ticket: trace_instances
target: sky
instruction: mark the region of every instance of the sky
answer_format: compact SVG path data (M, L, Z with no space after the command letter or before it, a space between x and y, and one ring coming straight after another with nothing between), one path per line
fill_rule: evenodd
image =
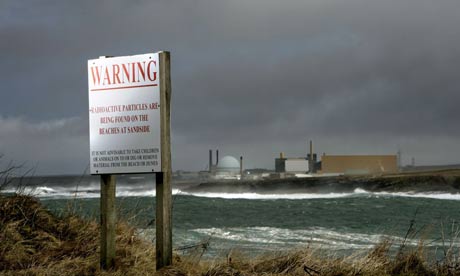
M104 55L119 56L148 53L162 50L171 51L172 101L171 105L172 157L173 170L203 170L208 167L208 149L219 149L221 155L244 156L246 168L274 168L274 159L281 152L290 157L305 156L307 141L313 140L315 152L330 154L394 154L401 149L403 166L414 158L417 165L460 163L460 15L460 0L327 0L279 1L267 0L223 1L203 0L191 1L28 1L0 0L0 141L1 167L11 161L36 168L36 174L83 174L89 165L89 144L87 60Z

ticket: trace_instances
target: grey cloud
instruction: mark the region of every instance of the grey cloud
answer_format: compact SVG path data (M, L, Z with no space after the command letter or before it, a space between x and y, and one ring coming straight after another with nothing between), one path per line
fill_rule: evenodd
M87 129L87 101L86 60L103 55L124 55L164 49L172 51L173 90L172 115L174 161L178 168L202 169L195 160L210 147L219 147L230 153L248 153L248 164L268 166L276 153L281 150L295 154L303 149L305 139L312 137L323 142L323 151L351 152L370 151L393 152L400 145L426 158L426 162L459 162L453 155L460 147L456 142L460 138L458 104L460 100L458 70L460 63L460 2L453 0L432 1L428 0L386 1L369 0L287 1L238 1L226 2L201 0L183 3L175 1L113 1L43 2L35 4L13 1L5 1L0 12L0 45L2 97L9 99L0 102L0 116L22 117L31 124L63 118L79 117L79 127ZM82 154L78 162L85 163L87 157ZM376 143L376 137L385 137L384 141ZM449 141L435 145L429 141ZM9 142L2 139L0 147ZM342 140L354 141L343 145Z
M37 174L51 174L71 172L72 173L83 173L87 163L90 162L86 155L89 155L89 141L87 127L87 122L77 118L58 119L49 121L44 121L32 123L23 118L4 118L0 117L0 151L3 155L3 160L11 160L17 163L26 163L27 168L37 167Z

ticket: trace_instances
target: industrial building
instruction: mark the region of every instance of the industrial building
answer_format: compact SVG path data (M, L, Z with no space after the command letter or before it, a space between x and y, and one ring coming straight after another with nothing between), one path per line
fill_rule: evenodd
M321 169L320 173L325 174L375 174L394 173L398 172L397 155L323 155L321 158Z
M317 159L317 155L313 153L313 144L310 140L310 153L307 153L305 157L290 158L286 158L282 152L280 153L280 157L275 159L275 172L280 173L292 173L297 174L314 173L317 171L318 167Z
M276 173L290 173L297 174L302 173L315 174L319 176L324 175L335 175L346 174L350 175L365 174L377 174L396 173L399 171L398 164L398 158L396 154L394 155L329 155L323 154L320 161L317 161L317 155L313 151L313 145L311 140L310 142L310 152L305 157L291 158L285 157L283 153L280 153L280 157L275 159L275 169Z
M223 157L219 160L219 150L216 150L216 162L217 163L213 164L213 151L209 149L209 167L208 178L217 180L236 179L241 179L243 167L242 166L243 159L241 156L239 162L235 157L228 155Z
M239 179L240 177L240 164L236 158L232 156L224 156L219 162L216 168L215 167L214 177L218 179L231 179L235 178Z
M306 173L310 172L310 165L309 156L305 157L288 158L284 156L284 153L280 153L280 157L275 159L275 172L279 173L283 172L292 173ZM313 158L316 159L316 153Z

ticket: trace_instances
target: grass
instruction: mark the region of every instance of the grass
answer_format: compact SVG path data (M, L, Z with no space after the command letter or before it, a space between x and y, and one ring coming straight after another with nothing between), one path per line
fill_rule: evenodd
M102 275L109 274L99 269L99 225L93 220L85 220L74 215L69 215L57 217L43 207L39 201L31 196L15 195L10 197L0 196L0 274L9 275ZM138 275L153 274L155 270L155 250L150 243L138 237L135 233L135 229L124 223L118 223L116 231L117 255L115 270L109 275Z
M56 216L43 207L39 201L33 197L21 195L5 196L0 195L0 275L192 275L212 276L249 275L263 275L267 276L284 275L410 275L460 275L460 265L458 251L451 243L447 242L443 260L436 260L425 251L423 240L415 248L406 246L402 243L396 253L391 248L398 246L389 240L384 240L367 252L360 252L344 257L327 254L320 250L312 248L297 251L254 257L249 257L240 252L230 252L226 259L205 260L201 258L204 248L199 248L184 256L174 255L174 265L155 272L155 249L152 243L144 240L136 234L136 229L123 222L117 223L117 238L116 267L111 271L102 271L99 267L99 226L96 221L80 218L71 212L66 215ZM457 228L454 232L456 238L459 232Z

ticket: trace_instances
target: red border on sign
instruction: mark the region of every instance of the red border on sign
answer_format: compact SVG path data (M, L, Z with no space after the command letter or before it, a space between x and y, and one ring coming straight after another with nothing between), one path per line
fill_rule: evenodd
M121 89L136 88L149 87L158 86L158 84L150 84L148 85L129 86L120 87L106 88L92 89L89 91L96 91L113 90Z

